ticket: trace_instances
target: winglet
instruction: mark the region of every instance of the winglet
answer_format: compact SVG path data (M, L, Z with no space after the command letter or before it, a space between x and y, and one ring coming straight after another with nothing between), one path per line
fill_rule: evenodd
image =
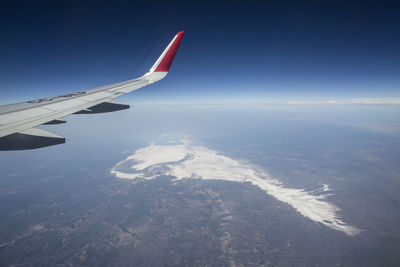
M155 63L150 70L150 73L155 72L168 72L178 49L185 32L181 31L182 32L178 32L158 59Z

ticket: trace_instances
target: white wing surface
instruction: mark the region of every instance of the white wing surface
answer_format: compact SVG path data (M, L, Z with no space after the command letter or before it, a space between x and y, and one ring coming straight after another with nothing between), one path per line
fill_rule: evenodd
M9 105L0 106L0 150L14 150L31 149L65 143L65 138L43 130L34 128L36 126L46 124L54 124L65 123L61 118L71 114L88 114L101 113L128 109L129 105L116 102L111 100L117 97L128 93L163 79L167 74L183 37L184 33L183 31L176 34L175 36L149 71L141 77L109 85L83 91L47 98Z

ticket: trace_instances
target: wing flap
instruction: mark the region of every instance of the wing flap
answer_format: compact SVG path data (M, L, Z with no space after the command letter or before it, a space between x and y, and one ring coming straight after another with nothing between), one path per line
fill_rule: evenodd
M64 120L57 119L44 123L42 124L44 125L49 125L62 124L67 122Z
M65 143L65 138L50 132L35 128L30 129L16 133L0 138L0 151L15 150L20 150L33 149L45 147Z
M82 106L90 102L80 99L72 99L68 101L64 101L52 104L46 105L45 108L54 111L61 111L65 110L79 106Z
M18 122L30 117L38 117L43 116L52 112L52 111L49 110L44 108L39 107L35 107L37 108L34 108L13 112L2 114L0 114L0 126L5 125L12 123Z
M130 107L130 105L117 102L113 101L109 101L111 102L104 102L88 108L74 113L75 114L94 114L111 112L123 110L131 108Z

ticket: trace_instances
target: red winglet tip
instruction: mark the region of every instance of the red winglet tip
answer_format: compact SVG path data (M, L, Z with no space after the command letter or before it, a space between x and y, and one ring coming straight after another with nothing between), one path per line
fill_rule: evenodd
M168 72L178 49L182 39L185 32L186 31L181 31L177 33L176 38L174 42L169 49L162 60L154 71L157 72Z

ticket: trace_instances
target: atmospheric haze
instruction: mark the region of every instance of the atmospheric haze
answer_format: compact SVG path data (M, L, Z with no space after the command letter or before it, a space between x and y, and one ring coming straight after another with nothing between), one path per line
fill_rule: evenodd
M288 204L304 216L315 222L323 224L333 229L345 232L347 235L352 236L359 234L360 230L343 222L338 214L339 208L326 200L333 193L326 184L321 188L311 191L306 191L303 189L287 188L278 180L270 176L267 171L247 162L236 160L220 154L216 151L207 148L193 143L187 138L177 140L169 140L167 144L157 144L153 141L149 146L139 149L132 155L117 164L112 168L111 173L120 178L137 180L146 179L153 179L162 175L175 177L175 180L188 179L220 180L233 182L250 183L258 187L279 200Z

